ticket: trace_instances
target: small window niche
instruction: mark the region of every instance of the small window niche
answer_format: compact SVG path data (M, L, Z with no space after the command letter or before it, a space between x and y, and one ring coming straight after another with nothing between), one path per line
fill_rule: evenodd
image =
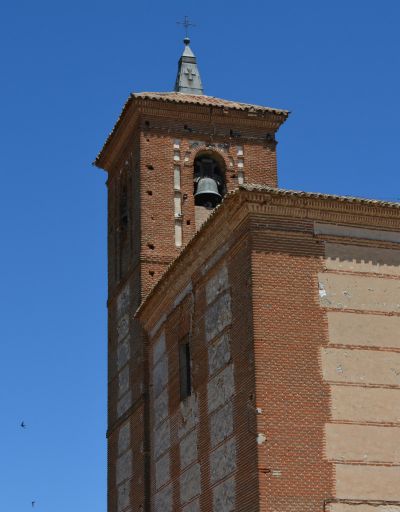
M184 338L179 345L179 363L180 385L180 397L181 401L185 400L189 396L190 396L192 391L191 372L190 346L188 338Z

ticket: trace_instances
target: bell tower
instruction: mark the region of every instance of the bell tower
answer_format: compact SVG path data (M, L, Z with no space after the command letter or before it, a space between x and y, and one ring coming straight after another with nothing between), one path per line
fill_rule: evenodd
M95 161L96 166L107 171L108 205L108 498L108 512L150 512L150 506L150 490L153 476L150 471L149 394L148 366L146 341L137 322L133 317L136 310L167 268L226 194L245 183L256 183L272 187L277 187L276 141L275 134L288 116L287 111L221 99L203 94L203 87L195 55L189 46L190 41L186 36L173 92L144 92L130 94L112 131Z

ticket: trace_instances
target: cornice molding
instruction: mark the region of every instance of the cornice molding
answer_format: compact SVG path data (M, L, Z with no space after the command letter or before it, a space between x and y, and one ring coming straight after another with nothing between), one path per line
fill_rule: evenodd
M287 117L273 111L251 112L226 108L215 105L205 105L161 102L154 99L146 99L130 97L126 103L113 129L106 140L94 163L98 167L110 172L115 166L119 156L123 155L127 141L137 126L139 117L148 116L174 120L180 119L184 122L195 121L211 125L217 124L224 125L237 123L246 128L252 127L257 130L264 130L268 132L276 132Z
M281 216L298 218L302 219L319 220L335 223L375 226L379 227L383 229L393 230L393 228L400 229L400 209L393 208L389 208L379 205L366 205L355 202L348 202L335 200L323 199L306 198L294 196L275 196L262 193L257 193L244 191L245 199L248 203L249 211L253 213L268 215L272 214Z
M295 219L306 219L354 226L371 227L389 230L400 230L400 208L392 207L381 204L364 204L344 198L332 199L328 197L313 198L305 197L299 194L285 195L285 191L257 191L238 189L226 196L225 200L219 205L174 261L169 266L161 279L150 292L135 314L146 328L159 313L186 284L191 278L192 274L202 266L234 232L237 232L241 223L255 215L265 216L266 226L258 229L270 230L267 225L269 216L291 217Z
M121 121L115 131L111 133L99 155L94 163L98 167L103 169L110 173L112 173L118 166L118 164L124 161L128 143L128 141L139 124L139 111L132 108L129 108L127 113ZM129 110L133 110L131 114L129 114Z

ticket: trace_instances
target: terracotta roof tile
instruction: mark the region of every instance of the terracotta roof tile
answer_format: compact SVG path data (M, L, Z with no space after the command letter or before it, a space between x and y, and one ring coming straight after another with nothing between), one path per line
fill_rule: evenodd
M143 93L132 94L132 97L137 98L163 101L166 102L180 103L193 104L207 106L215 106L229 109L246 111L251 112L269 112L287 117L289 113L289 111L251 104L227 100L211 96L186 94L175 92L160 93L154 92L141 92Z
M130 104L136 100L152 100L169 103L189 104L203 106L214 106L229 110L234 110L252 113L268 113L284 117L283 122L288 116L290 111L244 103L231 101L210 96L185 94L177 92L143 92L141 93L132 93L125 103L118 119L93 163L95 165L99 165L102 156L106 148L119 126Z
M365 205L390 207L391 208L400 209L400 202L396 202L350 196L344 196L320 193L299 191L287 189L275 188L257 184L245 184L238 186L241 190L267 192L273 195L285 196L302 197L314 199L319 199L332 200L340 202L355 203Z

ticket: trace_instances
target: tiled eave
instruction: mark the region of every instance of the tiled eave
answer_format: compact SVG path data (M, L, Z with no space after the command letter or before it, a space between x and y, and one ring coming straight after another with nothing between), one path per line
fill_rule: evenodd
M127 112L132 108L137 107L137 111L141 107L148 108L152 105L159 108L163 105L168 106L177 105L190 106L196 109L212 108L225 113L233 113L262 118L267 118L273 119L276 129L285 121L289 114L289 111L231 101L203 95L199 96L179 93L158 93L142 92L144 93L131 94L126 102L118 119L101 150L94 161L94 165L100 168L105 168L104 161L108 150L113 140L124 123Z

